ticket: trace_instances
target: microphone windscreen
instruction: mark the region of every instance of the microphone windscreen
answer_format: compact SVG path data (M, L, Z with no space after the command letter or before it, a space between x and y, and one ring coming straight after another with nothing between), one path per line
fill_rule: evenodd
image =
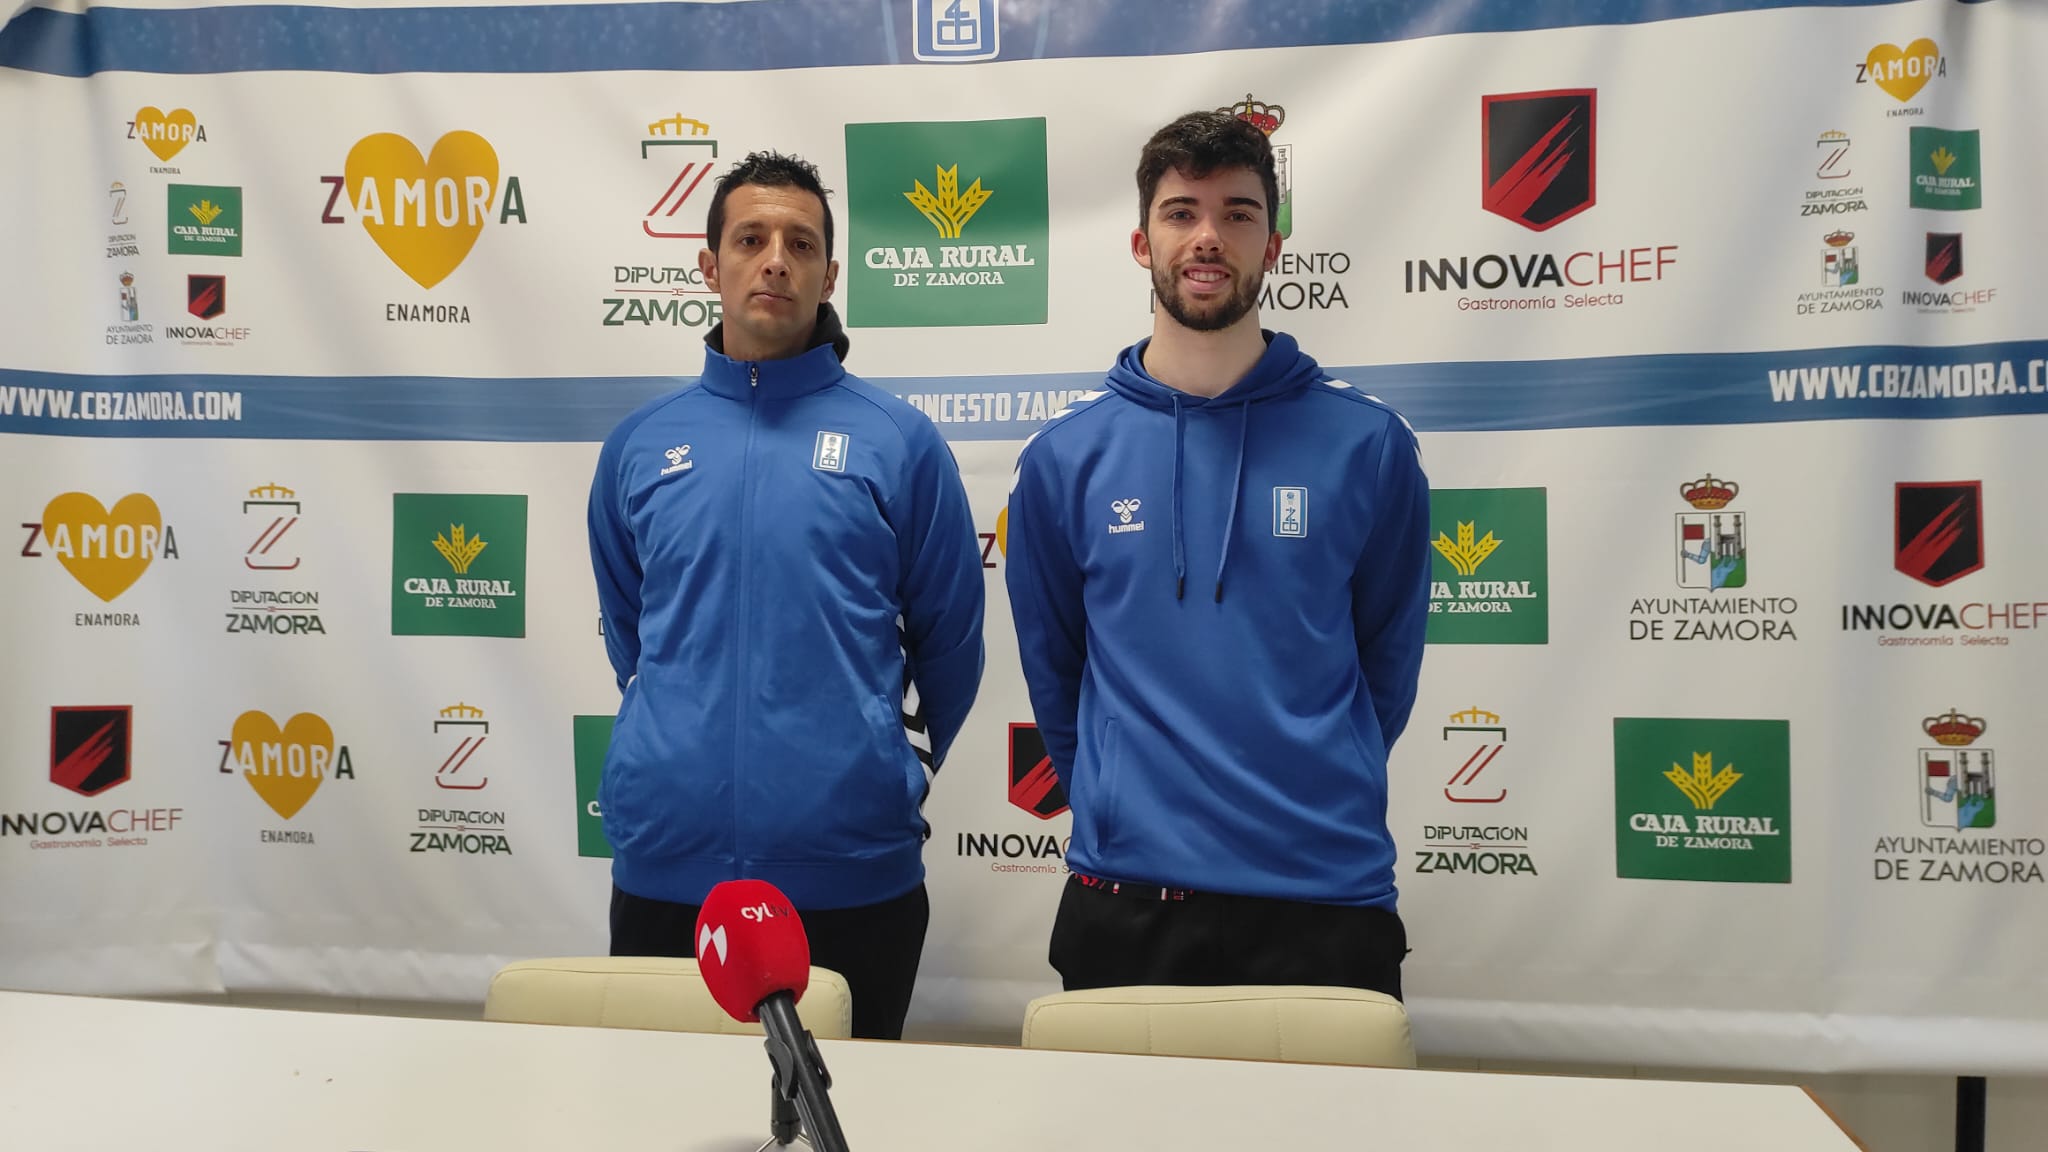
M731 1017L743 1022L756 1022L758 1005L774 992L787 991L799 1001L808 985L810 954L807 938L793 905L778 889L764 881L745 879L723 882L714 887L701 905L695 938L698 967L713 998Z

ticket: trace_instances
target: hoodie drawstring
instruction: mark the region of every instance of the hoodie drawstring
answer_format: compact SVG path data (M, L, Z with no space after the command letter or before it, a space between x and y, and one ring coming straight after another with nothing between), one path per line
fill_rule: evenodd
M1185 554L1182 531L1182 478L1184 435L1184 415L1181 397L1176 393L1173 398L1175 430L1174 470L1172 488L1172 541L1176 583L1176 600L1183 599L1185 580Z
M1221 556L1217 572L1215 590L1215 601L1221 604L1223 597L1223 579L1230 555L1231 542L1234 535L1234 525L1241 501L1241 488L1248 432L1249 414L1249 400L1239 405L1240 419L1240 435L1237 454L1236 469L1231 490L1231 503L1224 530Z

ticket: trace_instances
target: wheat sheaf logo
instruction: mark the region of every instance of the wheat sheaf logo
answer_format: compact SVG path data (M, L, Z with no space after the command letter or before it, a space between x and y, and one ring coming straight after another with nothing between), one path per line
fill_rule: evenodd
M950 168L936 167L936 182L939 191L936 196L920 181L914 181L914 189L902 195L934 225L942 239L958 239L965 225L994 193L983 188L978 178L962 193L958 187L958 164Z
M468 536L463 525L452 525L445 535L437 535L433 543L435 548L450 564L457 575L466 575L471 565L488 544L479 536Z
M1663 775L1682 791L1697 810L1711 810L1719 799L1743 777L1729 765L1723 765L1717 773L1713 766L1713 757L1711 752L1693 754L1693 768L1690 775L1676 763Z
M1459 521L1456 526L1457 536L1456 542L1440 531L1436 540L1432 542L1434 548L1450 562L1460 576L1472 576L1478 568L1502 543L1490 530L1483 538L1475 539L1476 522Z

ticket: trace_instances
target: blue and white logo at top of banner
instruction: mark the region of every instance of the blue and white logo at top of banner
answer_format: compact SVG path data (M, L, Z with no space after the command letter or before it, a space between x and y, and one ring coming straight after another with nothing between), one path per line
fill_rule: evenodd
M918 61L949 63L984 61L996 58L1000 50L1000 25L997 12L999 0L912 0L914 31L914 56Z

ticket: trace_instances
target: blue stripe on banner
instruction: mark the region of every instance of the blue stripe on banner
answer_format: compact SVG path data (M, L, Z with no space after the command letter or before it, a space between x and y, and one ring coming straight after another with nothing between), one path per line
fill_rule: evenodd
M2048 413L2048 339L1940 348L1877 346L1798 351L1328 368L1329 373L1394 404L1421 432L1508 431L1597 427L1698 426L1864 419L1939 419ZM207 375L94 376L0 370L0 433L123 437L600 442L640 402L689 382L677 377L586 378L330 377ZM1099 373L1061 373L979 377L873 378L873 382L911 400L952 440L1022 440L1076 393L1103 386Z
M329 7L262 5L164 10L94 7L81 14L31 7L0 29L0 67L76 77L108 71L189 74L290 70L356 73L526 73L615 71L718 71L890 64L915 58L921 23L947 11L946 0L760 0L731 4L647 3L497 7ZM1907 0L1463 0L1330 0L1314 4L1294 0L993 0L999 15L998 59L1166 55L1242 49L1383 42L1452 34L1646 22L1762 9L1882 6Z

